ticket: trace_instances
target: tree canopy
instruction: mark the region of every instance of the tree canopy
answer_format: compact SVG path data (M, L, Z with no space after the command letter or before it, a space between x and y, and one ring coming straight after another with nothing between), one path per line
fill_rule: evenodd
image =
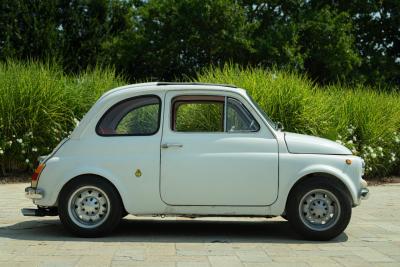
M132 81L143 80L172 80L195 76L198 71L209 65L222 65L229 62L245 66L255 66L287 68L308 74L314 81L324 84L335 82L360 83L399 87L400 80L400 0L357 0L353 1L335 0L273 0L269 1L251 0L24 0L3 0L0 4L0 60L11 58L23 59L56 60L62 65L65 71L76 73L99 64L111 65Z

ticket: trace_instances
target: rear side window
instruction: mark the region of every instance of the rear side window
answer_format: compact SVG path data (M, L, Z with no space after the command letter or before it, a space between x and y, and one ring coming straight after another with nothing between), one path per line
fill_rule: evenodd
M160 110L161 102L159 97L155 96L143 96L129 99L120 102L116 104L107 111L100 120L96 128L96 132L100 135L105 136L148 135L152 135L159 131L160 119Z

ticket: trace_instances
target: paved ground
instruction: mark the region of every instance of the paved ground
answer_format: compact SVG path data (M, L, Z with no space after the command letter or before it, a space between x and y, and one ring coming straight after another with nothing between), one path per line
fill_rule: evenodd
M24 184L0 185L0 266L135 266L225 266L229 267L240 266L363 266L400 266L400 184L396 184L371 187L372 196L359 207L354 209L352 221L344 234L329 242L311 242L300 240L292 231L287 222L279 218L273 219L217 219L167 219L147 218L139 220L132 216L127 216L113 236L96 239L83 239L72 237L64 230L57 217L40 218L24 217L19 212L21 207L34 207L23 195Z

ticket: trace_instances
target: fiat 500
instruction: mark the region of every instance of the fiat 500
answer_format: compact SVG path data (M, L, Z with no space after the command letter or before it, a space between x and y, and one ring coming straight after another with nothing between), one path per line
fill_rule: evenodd
M264 113L244 90L230 85L190 83L163 83L159 82L124 86L107 92L95 103L69 137L61 142L50 155L43 157L32 177L31 186L25 189L26 196L33 200L38 209L22 209L23 214L29 216L59 215L61 222L73 234L86 237L93 237L108 234L117 226L121 218L128 214L138 215L207 216L257 216L264 217L281 216L287 219L296 232L308 239L328 240L342 233L350 221L352 209L368 196L367 183L363 180L364 162L345 147L332 141L316 137L285 132Z

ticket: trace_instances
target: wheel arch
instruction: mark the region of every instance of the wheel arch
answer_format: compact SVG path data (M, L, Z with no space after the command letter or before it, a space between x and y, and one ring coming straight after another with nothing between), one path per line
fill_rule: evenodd
M84 177L96 177L105 181L116 191L119 197L120 201L122 205L122 209L126 212L125 204L120 191L115 184L111 180L104 176L98 174L92 173L84 173L75 176L68 180L61 188L57 197L57 203L58 205L60 195L62 191L66 188L67 185L73 182L78 179L80 179Z
M339 175L333 174L331 172L319 171L314 171L316 172L311 172L304 175L297 179L291 186L289 191L287 195L285 206L285 213L286 211L286 206L288 202L287 200L290 198L292 193L297 186L301 184L309 181L315 179L326 179L330 181L332 181L343 189L348 195L352 201L352 203L353 207L357 197L357 196L351 186L352 183L348 180L350 178L343 177Z
M295 187L302 183L307 182L314 179L319 179L321 178L330 179L333 181L348 193L348 194L351 198L351 194L347 186L343 181L343 180L332 174L324 172L313 172L315 173L311 173L304 176L299 179L294 183L289 192L289 197Z

